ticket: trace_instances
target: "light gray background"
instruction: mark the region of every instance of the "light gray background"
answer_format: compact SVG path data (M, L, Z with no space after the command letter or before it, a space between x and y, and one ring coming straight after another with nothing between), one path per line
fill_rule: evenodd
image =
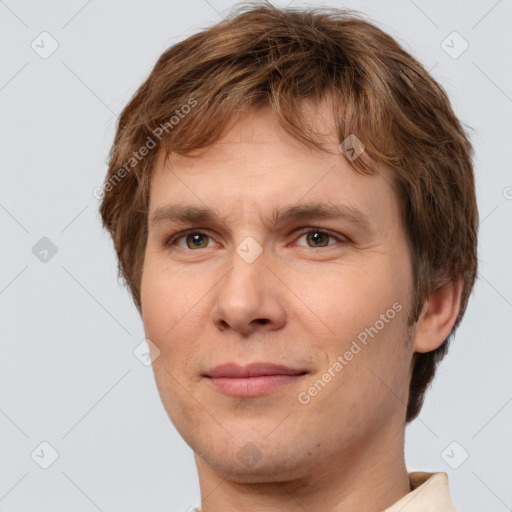
M0 132L1 154L0 221L1 229L0 302L2 354L0 367L0 511L185 511L200 500L192 453L177 434L161 405L150 368L143 365L132 353L144 337L141 321L128 295L116 280L116 262L111 242L101 229L93 189L102 183L106 170L106 158L113 138L116 116L151 70L158 56L171 44L222 18L235 2L225 0L151 1L9 1L0 3ZM406 459L409 470L447 471L454 501L461 512L512 510L511 441L512 407L511 346L512 279L509 267L511 259L512 177L510 160L512 103L512 0L459 2L407 0L332 1L325 5L357 8L402 42L446 88L462 121L473 128L478 201L481 218L479 249L480 273L464 320L442 365L420 416L406 431ZM454 59L440 45L455 30L469 43L469 49ZM59 251L43 263L31 250L42 237L48 237ZM51 39L40 42L44 30L59 43L56 51L45 60L31 48L31 41L50 49ZM39 466L52 460L46 441L59 453L48 470ZM452 54L462 48L462 41L451 35Z

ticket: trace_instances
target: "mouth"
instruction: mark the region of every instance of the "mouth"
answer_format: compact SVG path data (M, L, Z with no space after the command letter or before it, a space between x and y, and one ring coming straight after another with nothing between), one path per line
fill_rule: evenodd
M296 369L271 363L252 363L248 365L242 366L231 363L227 363L213 368L204 375L216 390L226 395L238 397L255 397L265 395L282 387L296 382L303 378L308 372L302 369Z

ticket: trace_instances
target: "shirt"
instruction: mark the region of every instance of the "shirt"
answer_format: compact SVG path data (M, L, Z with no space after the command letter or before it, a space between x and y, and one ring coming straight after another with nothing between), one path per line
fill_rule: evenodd
M450 495L448 483L448 475L444 472L431 473L423 472L409 472L409 482L412 490L383 512L457 512ZM196 508L196 512L201 512L201 508Z
M390 507L389 506L384 512L457 512L450 495L448 481L448 475L444 472L430 473L424 472L409 472L409 480L412 491L407 494Z

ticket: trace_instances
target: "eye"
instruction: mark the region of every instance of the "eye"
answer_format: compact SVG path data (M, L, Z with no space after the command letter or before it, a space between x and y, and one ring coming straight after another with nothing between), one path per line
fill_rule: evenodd
M175 246L184 250L190 250L203 249L214 246L208 243L213 242L213 238L209 235L202 231L194 230L190 230L178 234L170 238L165 244L166 247L171 248ZM321 228L304 228L300 231L303 233L297 240L306 239L307 246L311 248L322 248L333 245L337 242L344 243L345 241L342 237L337 236L326 230ZM334 240L334 243L329 243L329 239Z
M308 244L313 243L309 247L315 248L319 248L326 247L329 245L335 245L327 243L329 238L330 238L342 243L344 242L339 236L335 236L328 231L324 229L320 228L305 228L303 231L304 234L297 240L299 240L305 237Z
M203 232L199 231L187 231L176 236L172 238L167 242L166 241L166 246L171 247L176 245L182 249L189 249L191 250L207 248L208 246L208 239L212 240L211 237ZM181 245L177 243L179 239L184 239L185 246Z

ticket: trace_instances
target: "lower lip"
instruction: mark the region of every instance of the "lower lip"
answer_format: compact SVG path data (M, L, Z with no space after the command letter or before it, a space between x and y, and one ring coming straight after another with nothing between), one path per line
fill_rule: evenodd
M217 377L209 379L214 387L219 391L225 394L238 397L254 397L263 395L291 383L298 381L304 375L269 375L265 376L261 376L238 378Z

